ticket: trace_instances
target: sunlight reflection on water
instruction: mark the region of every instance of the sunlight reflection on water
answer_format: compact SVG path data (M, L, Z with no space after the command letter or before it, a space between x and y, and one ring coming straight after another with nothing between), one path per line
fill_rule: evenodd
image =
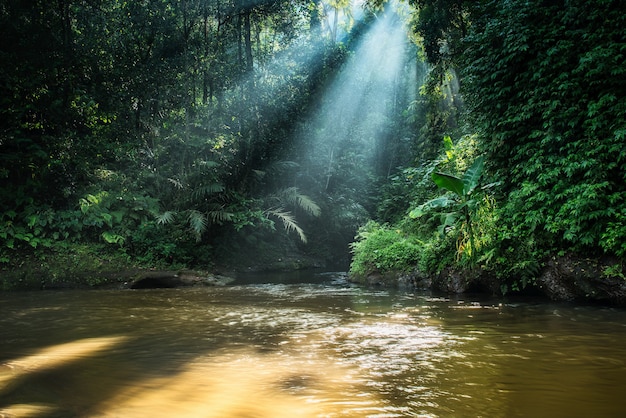
M236 350L195 360L177 375L145 381L101 406L103 412L94 416L112 417L117 416L235 417L279 417L366 416L371 408L376 408L377 403L371 394L358 392L359 381L348 368L328 360L317 358L313 355L303 357L281 354L262 354L252 351ZM354 409L363 412L357 415Z
M626 386L626 342L623 337L626 312L603 308L456 301L385 290L354 287L344 282L312 284L265 284L214 288L167 290L22 293L0 298L0 416L65 417L311 417L584 416L619 416L623 409L621 399Z

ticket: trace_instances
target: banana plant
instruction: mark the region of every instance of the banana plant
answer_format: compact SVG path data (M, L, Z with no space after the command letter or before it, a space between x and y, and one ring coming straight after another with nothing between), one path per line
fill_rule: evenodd
M467 228L467 232L469 240L469 248L463 249L473 258L475 250L474 239L474 235L472 225L472 217L478 205L479 201L475 196L474 191L479 186L484 166L484 156L479 156L465 172L461 178L450 174L439 172L433 172L430 176L436 185L450 192L444 195L428 201L414 209L408 215L414 219L420 218L426 214L431 212L435 209L449 209L448 212L443 213L441 225L439 229L442 233L462 219L463 225Z

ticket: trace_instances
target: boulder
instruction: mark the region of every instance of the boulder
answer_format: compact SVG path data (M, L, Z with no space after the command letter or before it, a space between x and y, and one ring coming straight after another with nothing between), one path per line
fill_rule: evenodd
M608 258L586 258L571 254L550 257L537 280L537 286L553 300L574 301L581 301L585 300L605 303L626 304L626 282L623 269L616 259Z
M194 272L154 271L149 271L141 274L126 286L132 289L170 288L197 286L222 286L230 283L235 280L225 276L209 274L202 274Z

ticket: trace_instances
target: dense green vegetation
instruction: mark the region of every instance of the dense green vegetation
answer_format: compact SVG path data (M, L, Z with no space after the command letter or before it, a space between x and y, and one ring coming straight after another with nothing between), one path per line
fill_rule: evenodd
M610 275L624 275L621 263L626 256L626 113L624 16L619 1L515 1L411 0L398 10L392 2L368 0L362 17L350 13L350 1L301 0L87 1L69 0L57 2L9 0L0 10L0 240L0 263L5 272L58 256L115 259L110 265L295 268L347 261L348 246L357 234L351 268L354 278L397 272L436 275L447 269L463 270L470 278L488 272L505 292L532 284L547 258L568 253L615 259ZM363 64L362 46L387 48L382 37L367 39L386 14L395 14L394 25L408 24L396 78L373 77L375 61Z
M458 79L463 100L458 126L450 126L446 132L455 140L456 148L469 156L446 172L461 177L476 158L485 158L484 187L468 189L457 179L458 190L435 173L450 161L452 147L447 142L444 157L434 167L405 171L405 176L396 178L388 193L394 195L401 184L410 183L411 215L422 223L417 226L405 219L385 218L423 242L423 258L439 247L438 263L421 264L428 274L436 274L446 267L489 272L499 279L502 292L533 284L546 258L574 253L590 258L613 257L614 263L606 272L623 270L623 261L626 254L626 137L626 86L623 81L626 64L626 41L623 36L624 18L619 1L586 2L580 1L493 1L415 0L419 15L414 27L423 40L424 52L433 69L427 86L431 95ZM367 238L354 244L356 256L353 271L359 273L379 269L364 252L368 252ZM415 264L398 257L398 264L392 267L401 271L415 271ZM441 218L436 222L424 224L425 209ZM434 192L428 182L430 176L442 188ZM457 199L457 207L448 205L453 197ZM456 257L451 256L456 244Z
M215 265L250 266L283 263L286 268L348 260L348 244L373 209L376 187L396 165L409 165L420 119L419 105L403 115L411 101L406 89L396 86L396 95L378 125L371 122L348 135L352 120L339 120L327 127L314 123L318 109L331 107L341 99L327 93L349 83L340 77L375 17L369 12L357 22L349 16L349 2L224 0L125 2L116 0L98 1L27 2L15 0L0 7L0 113L0 261L6 271L22 265L24 259L82 254L82 244L92 244L98 251L131 264L211 267ZM407 41L404 46L409 58L401 65L421 68L413 45ZM364 80L361 101L375 100L371 81ZM384 125L390 128L386 136L367 133ZM322 140L341 135L340 139L329 145ZM318 140L316 150L306 147ZM355 70L352 78L364 77Z

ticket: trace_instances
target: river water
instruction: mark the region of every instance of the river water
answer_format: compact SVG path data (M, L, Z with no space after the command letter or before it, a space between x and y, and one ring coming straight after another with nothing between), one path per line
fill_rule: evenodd
M366 288L350 285L337 274L322 274L309 277L289 276L246 279L225 287L174 289L21 292L0 294L0 417L373 417L626 417L626 311L615 308L469 297L447 298L407 291Z

